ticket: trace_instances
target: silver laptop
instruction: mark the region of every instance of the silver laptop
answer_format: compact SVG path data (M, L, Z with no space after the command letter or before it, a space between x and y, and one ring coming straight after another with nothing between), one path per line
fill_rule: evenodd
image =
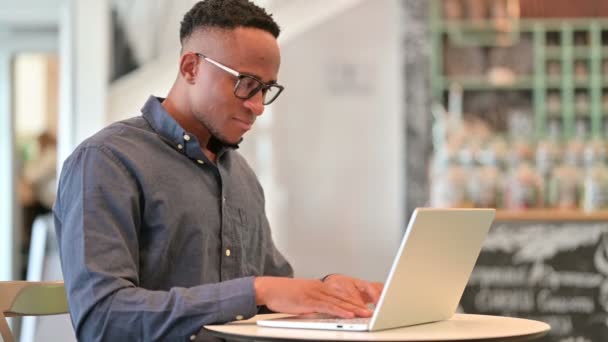
M441 209L419 208L414 211L394 261L377 305L371 318L340 319L322 315L302 315L276 319L258 320L257 325L271 327L360 331L374 331L444 320L448 319L454 314L479 254L486 235L489 230L495 215L495 209Z

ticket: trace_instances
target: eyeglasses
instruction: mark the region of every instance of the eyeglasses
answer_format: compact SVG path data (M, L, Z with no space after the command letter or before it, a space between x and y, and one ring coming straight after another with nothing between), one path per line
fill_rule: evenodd
M266 84L256 77L251 75L241 73L222 64L208 57L201 53L194 53L198 56L236 77L237 81L234 87L234 94L237 98L244 99L249 99L256 95L260 91L262 91L263 103L265 105L272 103L280 94L284 89L284 87L275 83Z

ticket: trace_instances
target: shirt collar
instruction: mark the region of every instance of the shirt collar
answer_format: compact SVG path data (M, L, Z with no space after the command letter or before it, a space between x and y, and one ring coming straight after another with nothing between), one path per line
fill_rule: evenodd
M195 136L185 131L173 117L166 111L162 105L164 98L150 96L141 110L144 117L161 138L179 150L181 150L193 158L199 159L202 152ZM207 144L207 148L219 157L222 154L229 149L236 149L240 146L237 144L232 145L223 143L213 136L212 136Z

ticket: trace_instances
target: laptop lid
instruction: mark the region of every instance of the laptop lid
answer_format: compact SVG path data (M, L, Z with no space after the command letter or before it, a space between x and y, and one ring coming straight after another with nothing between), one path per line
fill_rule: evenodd
M376 309L370 323L370 331L443 320L448 319L454 314L480 252L481 248L495 215L495 209L439 209L425 208L415 210L394 261Z
M486 235L495 216L495 209L441 209L419 208L414 211L394 260L382 293L373 315L368 323L329 320L325 319L318 320L308 316L299 316L270 320L259 320L258 325L277 327L294 328L352 330L366 330L373 331L443 320L448 319L454 314L479 254Z

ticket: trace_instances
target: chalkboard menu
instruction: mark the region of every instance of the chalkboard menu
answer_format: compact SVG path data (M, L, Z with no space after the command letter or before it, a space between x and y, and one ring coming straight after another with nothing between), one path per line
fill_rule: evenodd
M608 222L572 222L566 223L496 222L490 231L461 301L460 308L464 312L528 318L543 321L551 325L552 331L540 341L563 342L593 342L608 341Z

